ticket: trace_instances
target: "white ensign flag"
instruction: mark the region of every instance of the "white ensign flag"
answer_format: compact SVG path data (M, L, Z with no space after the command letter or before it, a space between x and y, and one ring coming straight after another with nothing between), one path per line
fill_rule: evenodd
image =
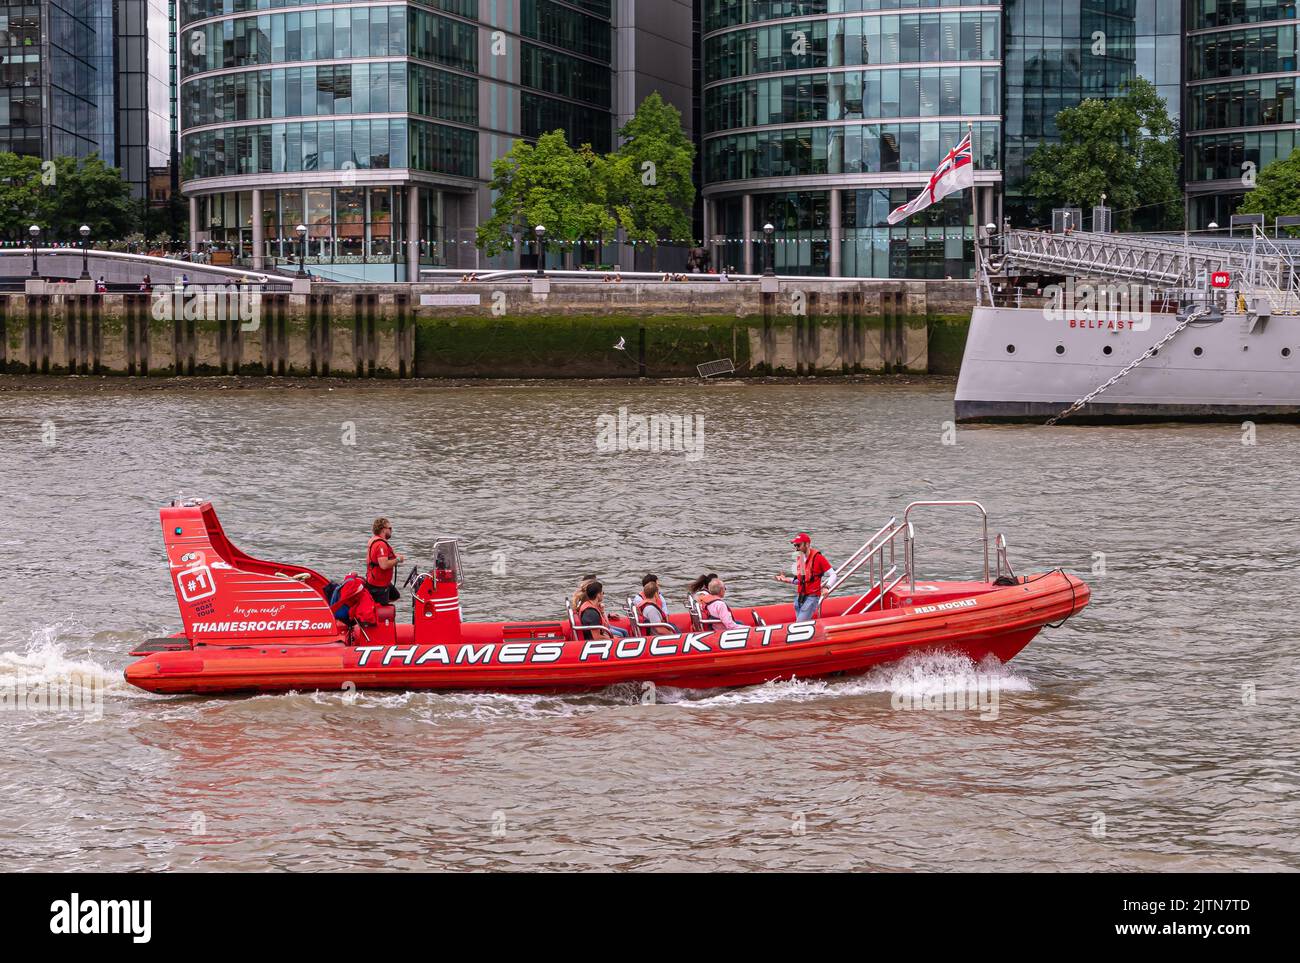
M888 217L888 223L893 225L926 208L953 192L974 186L974 173L970 134L969 130L962 141L950 151L933 173L927 186L917 197L892 211Z

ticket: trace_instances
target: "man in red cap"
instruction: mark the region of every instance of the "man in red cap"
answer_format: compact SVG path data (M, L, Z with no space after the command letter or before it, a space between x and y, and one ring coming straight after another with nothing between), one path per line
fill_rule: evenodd
M823 576L830 572L833 578L833 568L821 552L812 548L810 535L802 531L791 540L798 553L795 568L795 578L781 573L775 576L778 581L796 584L795 621L805 621L813 618L819 607L821 600L830 590L830 579L823 583Z

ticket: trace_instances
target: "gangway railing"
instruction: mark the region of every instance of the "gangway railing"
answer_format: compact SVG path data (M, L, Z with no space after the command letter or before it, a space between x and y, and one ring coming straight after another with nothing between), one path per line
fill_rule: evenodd
M1002 269L1013 266L1046 273L1113 278L1167 287L1194 287L1198 277L1207 277L1214 272L1229 272L1251 290L1291 274L1291 260L1278 248L1263 255L1257 250L1227 250L1213 246L1154 239L1141 235L1075 233L1055 234L1023 230L1010 230L1000 234Z
M1255 280L1253 289L1242 289L1243 296L1254 295L1256 302L1247 306L1256 314L1293 314L1300 311L1300 285L1293 257L1265 233L1261 225L1252 223L1252 236L1249 251L1250 268L1246 276ZM1268 311L1261 310L1258 298L1263 298L1267 303Z
M1007 556L1007 544L1004 536L999 533L991 544L995 559L991 567L987 510L978 501L968 500L913 501L906 508L901 523L896 516L875 533L844 562L832 590L837 591L845 587L853 576L866 567L865 590L852 601L842 614L862 614L883 603L885 596L905 580L908 584L910 594L914 595L916 583L915 554L915 527L910 517L914 510L922 508L975 508L981 515L981 540L983 551L983 580L990 583L992 573L995 578L1015 577ZM900 537L903 541L900 560L896 544Z

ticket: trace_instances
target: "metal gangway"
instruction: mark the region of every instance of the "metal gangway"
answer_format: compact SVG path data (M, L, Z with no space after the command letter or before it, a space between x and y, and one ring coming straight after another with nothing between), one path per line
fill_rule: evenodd
M918 508L974 508L979 512L981 520L980 540L983 548L983 581L988 582L1005 577L1015 578L1008 559L1006 540L1000 532L990 544L987 512L979 501L967 500L947 501L915 501L906 506L902 521L893 517L844 562L831 591L837 592L846 586L851 578L866 566L864 589L841 614L863 614L883 605L888 592L907 581L909 596L916 593L915 550L916 536L910 514ZM993 579L990 578L990 548L994 553ZM901 538L901 549L896 546Z
M1300 314L1300 272L1292 255L1253 224L1250 242L1234 248L1154 238L1148 235L1082 232L1052 233L1016 229L1001 232L990 268L1000 273L1027 272L1097 278L1143 284L1168 292L1206 291L1213 274L1228 273L1230 289L1240 296L1244 310L1255 315Z

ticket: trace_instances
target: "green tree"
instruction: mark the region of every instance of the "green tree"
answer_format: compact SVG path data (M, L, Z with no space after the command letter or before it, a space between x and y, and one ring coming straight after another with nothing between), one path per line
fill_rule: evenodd
M1275 160L1258 173L1254 188L1246 193L1235 212L1241 214L1264 214L1266 225L1272 224L1277 217L1300 215L1300 150L1294 150L1289 156ZM1296 229L1291 227L1290 232L1294 234Z
M138 229L140 219L138 203L132 198L130 188L117 169L107 166L96 154L80 160L63 156L46 165L39 158L0 152L0 231L6 239L27 241L29 226L34 223L42 228L42 241L80 241L79 228L84 224L91 228L92 238L102 240L122 238Z
M577 150L568 145L563 131L558 130L541 136L535 145L521 140L493 163L493 178L489 185L494 194L491 217L479 226L475 242L490 256L512 248L514 235L522 235L525 243L532 240L536 225L545 226L547 246L557 242L574 243L598 238L614 229L615 223L607 208L605 191L608 181L603 169L605 160L594 153L587 144Z
M140 229L139 204L133 199L130 187L122 178L119 170L104 163L97 154L77 161L67 158L56 159L57 181L46 188L48 217L51 230L55 237L76 238L81 224L89 225L93 239L118 239Z
M1104 100L1090 98L1060 112L1056 119L1062 142L1040 145L1028 159L1029 174L1025 193L1035 198L1040 214L1047 216L1053 207L1068 206L1090 208L1106 193L1109 205L1116 209L1116 227L1125 231L1137 223L1144 227L1169 228L1181 226L1182 218L1177 129L1155 87L1143 78L1134 78L1119 97Z
M42 219L41 176L42 170L40 158L17 155L11 152L0 152L0 237L6 240L28 241L28 226L40 219L43 231L45 226Z
M696 193L692 178L695 149L683 129L680 112L655 92L642 101L635 114L619 132L621 146L608 159L608 197L611 213L625 231L628 239L656 245L660 242L689 240L692 234L692 212Z

